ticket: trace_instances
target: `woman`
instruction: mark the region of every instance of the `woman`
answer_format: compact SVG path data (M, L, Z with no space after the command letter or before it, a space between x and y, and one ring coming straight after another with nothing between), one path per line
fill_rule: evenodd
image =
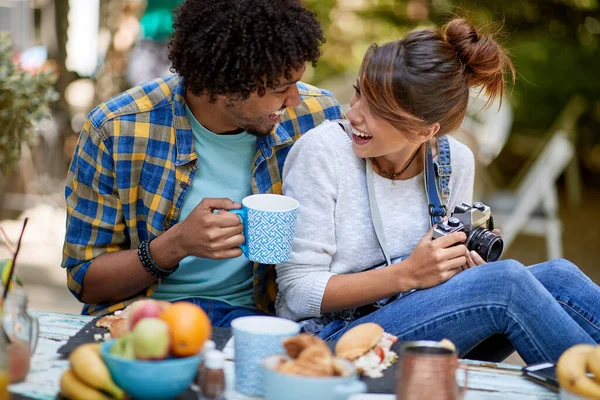
M515 74L510 60L491 36L481 34L465 19L454 19L440 32L429 30L414 31L401 40L372 47L365 56L347 117L351 126L345 129L341 123L329 121L312 130L299 140L288 156L284 170L283 191L300 202L292 260L277 266L279 293L276 308L279 315L302 322L304 329L327 339L336 339L352 326L374 321L402 340L453 340L462 356L491 335L504 334L526 362L556 361L564 350L577 343L597 343L600 339L600 289L574 265L564 260L554 260L527 268L513 260L485 263L477 253L467 251L465 232L457 232L432 240L428 200L423 179L426 143L435 149L437 138L457 130L465 114L470 88L483 88L492 100L503 93L505 71ZM449 182L448 211L462 202L471 204L474 175L473 155L467 147L449 137L452 173ZM381 215L382 234L376 235L370 212L375 202ZM370 268L384 262L382 246L387 246L392 263L385 268ZM367 183L370 179L373 189L370 197ZM387 305L373 304L387 298Z

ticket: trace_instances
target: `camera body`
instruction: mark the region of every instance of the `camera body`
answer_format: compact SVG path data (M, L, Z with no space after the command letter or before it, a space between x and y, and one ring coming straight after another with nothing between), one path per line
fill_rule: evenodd
M465 232L467 236L466 245L469 251L474 250L487 262L497 261L501 256L503 248L503 241L500 236L492 232L494 228L492 215L490 207L480 202L476 202L472 205L463 202L456 206L451 216L446 223L439 223L433 230L433 239L438 238L456 232Z

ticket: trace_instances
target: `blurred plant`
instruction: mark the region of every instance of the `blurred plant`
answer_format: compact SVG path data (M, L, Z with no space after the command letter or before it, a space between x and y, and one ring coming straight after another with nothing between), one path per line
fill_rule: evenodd
M9 33L0 33L0 125L1 129L0 140L0 172L7 173L14 169L20 158L22 144L31 145L35 144L39 135L35 128L37 122L49 116L50 110L49 104L58 99L58 95L53 86L56 80L55 76L49 71L42 71L33 74L22 70L14 60L14 56L11 39Z

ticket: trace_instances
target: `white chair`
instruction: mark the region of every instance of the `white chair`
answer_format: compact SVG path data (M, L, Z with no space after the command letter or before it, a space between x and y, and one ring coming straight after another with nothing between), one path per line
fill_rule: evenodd
M550 259L562 257L562 226L558 213L559 206L556 183L558 179L566 169L575 154L575 150L571 138L575 137L577 119L586 110L586 104L581 98L575 97L567 105L552 128L548 137L541 151L517 177L515 190L509 191L498 191L488 196L485 201L492 209L495 225L501 229L506 250L520 233L542 236L546 238L547 255Z
M505 248L509 247L519 233L523 233L546 237L547 254L550 259L562 257L562 226L558 214L558 199L556 185L556 181L566 168L574 153L574 147L563 130L555 132L518 187L514 192L499 191L485 201L491 207L495 224L502 232Z

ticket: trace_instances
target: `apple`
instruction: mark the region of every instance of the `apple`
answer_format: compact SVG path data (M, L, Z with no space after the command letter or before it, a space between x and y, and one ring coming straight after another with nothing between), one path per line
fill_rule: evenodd
M170 332L167 323L160 319L156 318L144 318L138 322L132 332L131 337L135 358L143 360L159 360L164 359L169 355L170 341Z
M129 360L135 359L135 355L133 347L133 342L132 335L133 334L129 333L117 339L116 340L110 351L110 353L126 359L131 359Z
M144 302L137 307L135 309L129 318L130 329L134 329L138 322L143 319L148 318L158 318L163 310L159 302L154 300L148 299L142 301Z

